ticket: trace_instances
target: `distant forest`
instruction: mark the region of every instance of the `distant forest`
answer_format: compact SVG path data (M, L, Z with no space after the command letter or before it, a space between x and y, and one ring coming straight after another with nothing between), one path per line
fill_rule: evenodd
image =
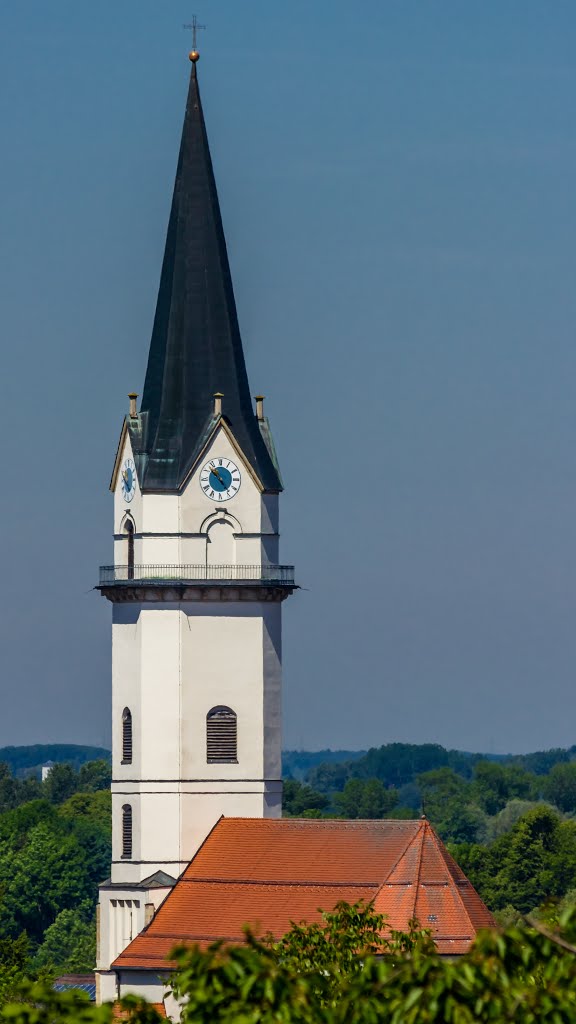
M554 764L573 760L576 756L576 746L567 749L559 748L522 755L503 754L470 753L445 748L437 744L419 744L391 743L380 747L357 751L336 750L306 751L286 750L282 756L284 778L318 783L318 778L325 778L329 788L341 789L340 780L355 776L364 777L372 775L381 779L388 785L398 786L412 781L417 774L447 765L465 777L471 777L474 765L479 761L493 761L499 763L518 763L537 774L546 774ZM338 764L339 768L329 767ZM317 768L318 772L310 773Z
M41 768L48 763L68 764L77 770L86 762L98 760L111 760L110 751L105 748L70 744L39 744L26 746L9 746L0 748L0 764L7 764L15 776L21 778L31 775L40 776Z

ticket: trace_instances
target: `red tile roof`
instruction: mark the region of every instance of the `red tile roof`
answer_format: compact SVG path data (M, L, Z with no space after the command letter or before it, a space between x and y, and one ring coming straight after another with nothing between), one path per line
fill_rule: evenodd
M305 819L255 819L221 818L151 921L114 962L113 968L164 969L170 966L169 953L174 946L181 943L205 945L220 938L235 943L243 942L243 926L248 924L258 936L270 932L279 939L294 921L320 921L320 909L330 910L339 902L373 901L376 912L386 914L391 928L407 929L410 918L417 917L423 927L431 928L439 953L458 954L466 952L479 928L494 927L494 920L471 885L426 820L408 821L393 820L341 821Z

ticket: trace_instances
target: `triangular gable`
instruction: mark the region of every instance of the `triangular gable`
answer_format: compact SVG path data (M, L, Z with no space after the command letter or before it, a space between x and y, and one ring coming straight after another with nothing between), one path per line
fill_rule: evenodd
M184 489L198 467L202 462L215 439L217 433L221 429L230 443L236 454L242 461L258 490L262 493L264 489L263 483L255 471L249 459L238 442L224 416L220 414L215 416L211 416L208 421L199 445L194 452L193 458L180 484L180 490Z

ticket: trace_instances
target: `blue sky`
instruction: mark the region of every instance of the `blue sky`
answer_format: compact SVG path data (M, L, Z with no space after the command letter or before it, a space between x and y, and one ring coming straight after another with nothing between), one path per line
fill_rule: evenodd
M282 510L283 560L295 563L303 589L285 605L285 746L364 747L394 740L433 741L465 749L516 751L575 743L572 715L576 656L575 603L576 293L574 288L575 66L576 7L572 2L424 0L365 0L353 8L339 0L284 5L256 0L205 0L195 8L202 23L200 79L252 389L265 393L286 486ZM193 11L179 0L89 4L4 0L0 12L0 289L4 367L0 380L3 480L0 496L3 580L0 744L49 741L108 742L110 709L110 609L92 588L111 553L112 509L107 488L128 391L142 389L187 86L189 39L182 27Z

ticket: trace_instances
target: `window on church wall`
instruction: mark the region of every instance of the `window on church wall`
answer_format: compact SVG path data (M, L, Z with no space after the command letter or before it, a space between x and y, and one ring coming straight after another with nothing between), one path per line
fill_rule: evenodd
M129 519L127 519L124 528L127 544L126 558L127 572L127 579L134 579L134 523Z
M237 763L237 717L234 711L228 707L218 706L209 711L207 717L207 763Z
M128 859L132 857L132 806L127 804L122 806L122 858Z
M133 748L132 715L129 709L125 708L122 715L122 764L132 764Z

